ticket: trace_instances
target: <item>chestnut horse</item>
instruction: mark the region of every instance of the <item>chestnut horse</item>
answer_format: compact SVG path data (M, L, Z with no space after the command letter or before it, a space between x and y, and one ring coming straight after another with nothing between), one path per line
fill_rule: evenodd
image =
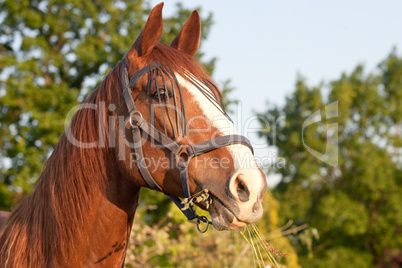
M190 219L205 220L196 214L191 205L187 210L183 208L178 198L188 197L205 189L209 190L211 205L207 206L205 200L196 205L209 212L215 230L226 230L238 228L256 221L262 216L262 197L266 189L266 178L255 162L248 140L238 134L220 104L220 96L216 86L193 58L198 48L200 40L200 21L198 13L194 11L170 46L159 43L163 28L161 3L152 10L142 32L124 58L107 76L76 113L47 161L33 190L10 215L2 228L0 236L0 267L75 267L92 266L121 267L124 263L125 254L141 187L146 187L160 191L170 196Z

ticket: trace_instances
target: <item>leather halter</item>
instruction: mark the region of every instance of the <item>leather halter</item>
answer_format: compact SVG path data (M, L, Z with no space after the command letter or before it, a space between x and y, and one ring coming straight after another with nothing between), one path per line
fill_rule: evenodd
M233 134L219 137L193 145L180 145L171 139L166 135L154 127L153 125L143 118L141 113L136 108L135 103L132 97L132 89L137 81L146 73L150 74L154 70L161 67L160 63L154 62L148 65L136 72L128 79L128 74L125 60L123 60L123 66L121 70L122 95L126 103L129 114L129 122L133 135L135 162L144 180L150 188L164 193L163 189L155 181L149 171L144 162L144 157L141 142L143 135L148 135L152 141L156 141L166 149L170 151L172 156L179 171L184 194L187 199L191 197L188 178L188 166L191 159L198 156L223 147L234 144L241 144L247 146L253 152L252 146L249 140L244 136ZM190 204L189 208L185 209L180 199L169 195L169 196L179 209L180 209L190 222L197 224L197 229L202 233L206 231L211 223L205 216L199 216L195 211L194 207ZM199 227L202 222L206 223L205 230Z

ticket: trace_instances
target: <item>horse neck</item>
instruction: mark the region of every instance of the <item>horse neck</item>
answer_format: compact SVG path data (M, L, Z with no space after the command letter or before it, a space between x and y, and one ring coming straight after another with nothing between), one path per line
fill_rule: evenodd
M3 229L0 238L0 247L3 247L0 262L0 266L4 267L6 258L10 267L47 267L67 266L74 267L91 266L98 263L108 267L118 267L122 265L138 199L140 189L131 183L120 174L113 151L101 148L85 149L77 148L68 141L64 134L46 163L43 171L34 190L20 205L12 214Z

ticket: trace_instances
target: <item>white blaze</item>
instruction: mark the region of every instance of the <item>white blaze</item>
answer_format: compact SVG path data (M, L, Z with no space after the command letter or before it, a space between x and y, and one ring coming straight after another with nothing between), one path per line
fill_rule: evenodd
M250 149L246 146L241 144L235 144L225 147L228 148L234 160L236 173L232 175L236 178L238 174L243 174L246 179L246 184L250 192L250 196L257 196L262 187L263 180L252 153ZM177 79L181 87L185 87L194 98L196 102L202 111L204 116L210 123L214 127L219 131L219 134L223 135L238 134L238 132L231 121L223 114L221 110L216 107L198 88L178 74L176 74ZM205 91L210 92L210 89L208 88L201 82L192 75L192 79L197 81L198 83ZM232 193L235 189L231 189ZM191 118L186 119L191 121ZM219 136L215 135L212 138Z

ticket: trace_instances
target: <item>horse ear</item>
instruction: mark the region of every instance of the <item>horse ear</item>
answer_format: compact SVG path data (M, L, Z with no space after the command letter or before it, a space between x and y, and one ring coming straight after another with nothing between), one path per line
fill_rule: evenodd
M181 31L171 43L171 47L175 48L191 56L194 56L198 49L200 43L201 29L201 25L200 18L198 13L195 9L189 18L184 25Z
M130 58L137 56L145 56L152 52L154 47L161 37L163 29L162 9L165 3L161 2L153 8L149 16L145 26L143 30L134 43L127 56Z

